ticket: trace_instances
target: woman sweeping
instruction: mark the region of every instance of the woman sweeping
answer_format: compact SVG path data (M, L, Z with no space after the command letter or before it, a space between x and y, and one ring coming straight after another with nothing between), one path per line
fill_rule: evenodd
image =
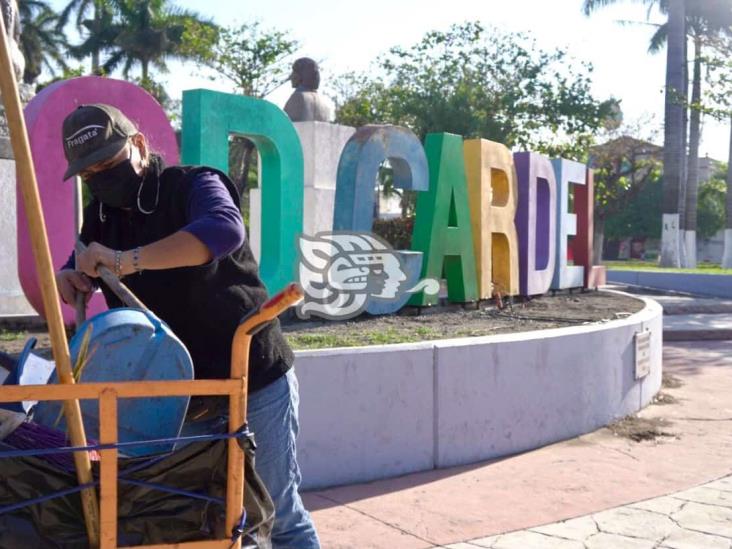
M63 300L72 305L80 291L88 298L98 283L110 308L123 306L116 296L98 279L97 266L103 265L115 272L152 312L165 321L187 347L194 362L197 379L228 378L233 334L241 318L268 298L246 238L236 188L224 173L209 167L164 166L160 157L149 152L145 138L122 112L108 104L82 105L66 117L63 124L63 145L68 164L65 179L79 174L94 198L85 209L81 238L88 248L77 257L73 255L55 277ZM298 493L300 474L296 458L298 387L293 367L293 355L276 321L254 336L250 352L248 422L257 439L257 470L275 502L276 515L272 538L274 547L313 548L320 547L315 529Z

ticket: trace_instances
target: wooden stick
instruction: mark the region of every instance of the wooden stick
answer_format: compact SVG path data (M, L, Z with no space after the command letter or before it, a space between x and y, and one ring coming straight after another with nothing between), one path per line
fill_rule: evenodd
M86 318L86 295L81 292L77 292L75 302L75 327L77 331L82 324L83 324ZM77 269L78 271L78 259L76 262Z
M110 269L102 265L98 265L97 270L101 278L118 298L128 307L149 310L120 280ZM78 239L75 248L77 254L86 250L86 246Z
M126 547L126 549L232 549L233 545L229 538L220 540L200 541L186 542L171 544L159 544L135 546Z
M101 549L116 549L117 545L118 499L117 489L118 485L118 449L100 450L100 527ZM118 440L118 418L117 393L112 389L105 389L100 396L99 404L100 444L116 444Z
M42 293L43 305L48 325L58 378L61 383L74 384L69 352L54 274L46 230L24 118L8 44L4 20L0 16L0 91L5 108L19 183L28 220L33 253ZM89 543L93 547L98 546L99 511L94 488L82 490L81 497ZM79 401L64 401L64 410L72 444L77 445L86 445L86 440ZM78 480L81 484L92 483L92 472L88 452L75 452L74 457Z
M239 394L240 382L236 380L226 379L212 379L210 380L176 380L86 383L70 385L51 384L47 385L14 385L0 386L0 403L24 401L28 400L55 401L83 399L98 399L103 391L107 389L112 389L116 391L119 398L165 397L174 396L227 396L233 394Z

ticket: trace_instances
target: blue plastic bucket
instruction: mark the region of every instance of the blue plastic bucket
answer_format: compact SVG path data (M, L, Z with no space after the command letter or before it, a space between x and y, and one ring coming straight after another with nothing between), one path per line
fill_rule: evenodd
M84 335L91 330L86 363L81 372L79 382L190 380L194 378L193 364L187 349L164 322L151 313L137 309L121 308L107 311L93 317L80 326L70 343L72 365L76 365ZM119 442L124 442L178 437L180 432L189 402L189 397L156 397L148 398L120 399L118 405ZM81 400L82 415L87 437L99 439L99 409L97 400ZM32 419L46 426L53 426L61 415L61 402L39 402ZM121 452L129 456L142 456L174 450L174 443L130 447ZM63 417L57 425L65 429ZM50 381L57 384L55 372Z

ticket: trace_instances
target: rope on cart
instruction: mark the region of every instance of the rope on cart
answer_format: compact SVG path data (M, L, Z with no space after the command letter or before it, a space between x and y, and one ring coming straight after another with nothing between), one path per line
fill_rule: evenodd
M182 442L192 442L226 440L236 438L241 440L252 436L246 424L235 432L218 434L188 436L159 439L90 445L86 446L1 451L0 458L30 457L82 451L120 449L143 445L158 445ZM225 499L186 490L174 488L160 484L126 478L126 476L141 469L150 464L160 460L162 456L158 456L145 463L123 472L117 476L120 482L201 500L216 504L225 505ZM10 513L26 507L77 493L88 488L99 486L99 480L92 483L88 483L5 506L0 506L0 515ZM235 541L242 535L246 518L246 512L244 511L240 522L234 529L231 540Z

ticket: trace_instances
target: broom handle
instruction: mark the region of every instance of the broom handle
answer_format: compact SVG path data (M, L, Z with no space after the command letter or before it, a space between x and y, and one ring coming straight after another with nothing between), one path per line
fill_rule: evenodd
M47 321L58 378L62 384L74 384L69 352L52 264L47 235L23 113L10 54L4 20L0 16L0 91L4 105L16 164L17 175L28 222L33 254L42 294L43 305ZM99 509L94 488L87 488L80 493L89 542L92 547L99 546ZM78 400L66 400L63 405L72 446L85 446L87 442ZM74 458L79 484L87 484L93 481L90 459L86 451L74 452Z
M150 311L125 284L121 282L114 272L101 264L97 266L97 271L100 277L114 294L128 307L141 309L146 311ZM75 248L76 254L80 254L86 250L86 246L78 239Z
M75 327L77 331L86 319L86 304L87 302L85 294L81 292L77 292L75 302ZM77 269L78 271L78 259L76 262Z

